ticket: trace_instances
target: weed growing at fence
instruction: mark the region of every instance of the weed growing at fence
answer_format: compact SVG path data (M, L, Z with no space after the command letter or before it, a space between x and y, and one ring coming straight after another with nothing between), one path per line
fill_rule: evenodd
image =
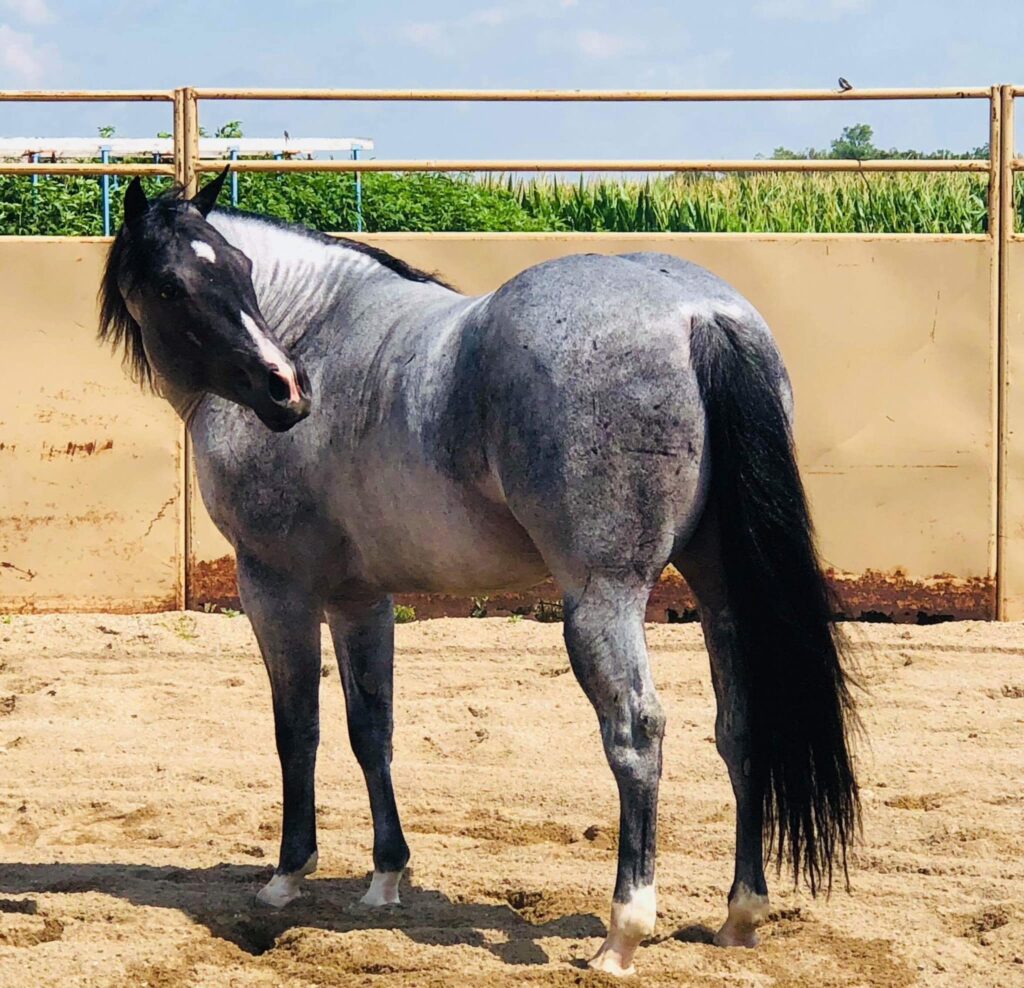
M394 619L396 624L410 623L416 621L416 613L414 607L406 605L396 604L394 607Z

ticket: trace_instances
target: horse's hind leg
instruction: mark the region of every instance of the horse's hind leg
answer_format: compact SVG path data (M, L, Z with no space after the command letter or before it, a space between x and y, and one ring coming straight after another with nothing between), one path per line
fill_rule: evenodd
M280 909L299 896L302 879L316 869L317 859L315 824L314 773L319 734L318 695L320 676L320 607L311 595L288 578L239 553L238 576L241 601L255 633L271 683L276 739L283 779L283 818L279 865L271 881L257 894L258 901Z
M665 718L650 674L643 624L648 587L592 574L580 588L565 592L565 637L572 668L598 716L604 748L619 789L620 815L618 868L607 939L590 965L599 970L618 975L633 974L633 956L642 939L653 934L656 919L655 868L657 808Z
M389 597L370 603L331 603L327 611L346 702L349 738L355 755L363 772L368 792L374 829L373 863L374 872L370 887L361 901L367 905L378 906L399 902L399 881L410 856L398 814L391 777L393 718L393 667L394 633L393 601Z
M734 879L728 897L728 918L715 937L716 945L755 947L758 941L755 929L766 920L769 910L768 893L763 866L763 830L762 793L751 777L752 752L749 703L744 678L738 665L740 657L733 620L728 607L715 533L718 526L710 513L703 521L685 551L672 561L683 574L698 599L717 703L715 730L716 746L728 769L736 805L736 835Z

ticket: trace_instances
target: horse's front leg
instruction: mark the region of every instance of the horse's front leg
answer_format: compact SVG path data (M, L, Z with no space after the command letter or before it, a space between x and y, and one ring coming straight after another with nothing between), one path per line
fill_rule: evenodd
M317 863L314 784L315 758L319 739L318 698L321 659L320 640L321 608L313 596L290 579L239 553L238 574L240 598L260 647L271 685L277 747L281 763L283 786L283 824L278 868L271 880L257 895L258 901L279 909L300 896L302 879L315 870Z
M391 777L393 718L393 673L394 623L392 598L388 597L368 603L334 602L327 607L327 614L337 657L346 703L349 736L353 751L363 772L368 792L374 829L373 863L374 871L370 887L361 901L366 905L376 906L399 903L399 881L409 859L409 849L404 838L395 799Z

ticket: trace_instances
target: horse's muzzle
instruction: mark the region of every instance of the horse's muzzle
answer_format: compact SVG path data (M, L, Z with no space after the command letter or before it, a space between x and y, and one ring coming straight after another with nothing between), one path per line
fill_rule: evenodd
M274 366L267 370L264 389L253 389L264 393L251 406L265 426L276 432L285 432L308 416L311 409L311 397L308 379L300 365L294 364L291 368L283 369Z
M297 361L289 360L286 366L252 359L237 363L227 374L220 388L215 389L226 398L251 409L265 426L275 432L285 432L307 417L311 410L311 391L307 375Z

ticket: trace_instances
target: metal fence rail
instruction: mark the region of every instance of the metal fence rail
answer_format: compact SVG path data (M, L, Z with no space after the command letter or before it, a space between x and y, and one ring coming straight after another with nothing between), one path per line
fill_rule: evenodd
M192 90L196 98L211 100L289 100L487 102L746 102L989 99L991 87L895 88L832 90L592 90L488 90L454 89L418 90L275 88L247 89L198 87Z

